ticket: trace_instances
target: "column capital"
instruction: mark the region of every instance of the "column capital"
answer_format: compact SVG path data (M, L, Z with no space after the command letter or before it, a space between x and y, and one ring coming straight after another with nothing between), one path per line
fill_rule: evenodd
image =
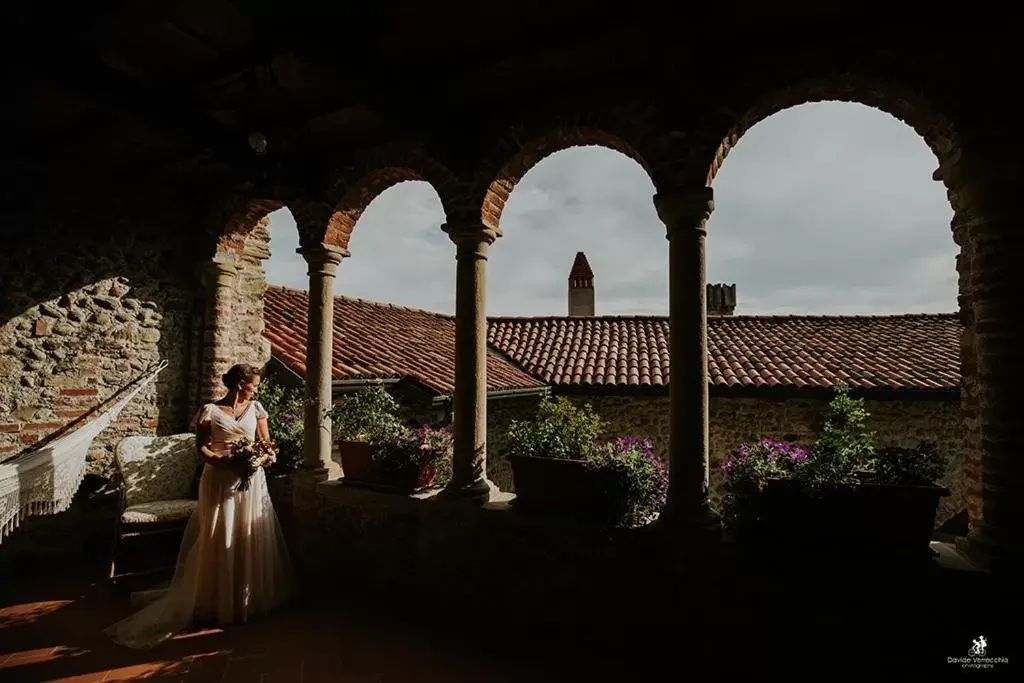
M488 227L478 222L475 223L443 223L441 229L457 247L457 256L468 254L474 254L485 258L487 249L500 235L499 231Z
M309 267L309 275L317 274L329 276L333 276L343 259L350 256L350 252L346 249L326 244L316 244L298 248L295 252L303 256Z
M671 239L673 234L690 230L703 234L705 230L705 224L714 209L713 188L709 187L701 187L690 189L667 189L654 195L653 200L659 217L666 226L667 238Z

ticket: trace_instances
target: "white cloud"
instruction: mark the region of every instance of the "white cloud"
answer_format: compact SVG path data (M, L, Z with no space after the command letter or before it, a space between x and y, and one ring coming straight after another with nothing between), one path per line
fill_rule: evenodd
M752 128L729 155L715 182L716 210L708 225L708 281L737 283L738 313L887 313L956 310L955 249L949 227L952 214L942 185L930 179L938 161L912 129L886 114L864 106L844 103L815 103L780 112ZM567 272L577 251L585 251L595 271L598 313L667 313L667 240L652 203L653 184L639 165L615 151L590 147L569 149L546 158L529 171L510 196L500 223L504 234L492 248L488 271L488 309L493 314L551 315L565 313ZM454 247L440 229L444 216L438 197L427 184L409 182L392 187L372 202L357 224L350 247L353 255L339 270L338 293L451 312L454 306ZM304 287L306 278L291 218L283 211L272 215L272 257L267 266L269 281Z

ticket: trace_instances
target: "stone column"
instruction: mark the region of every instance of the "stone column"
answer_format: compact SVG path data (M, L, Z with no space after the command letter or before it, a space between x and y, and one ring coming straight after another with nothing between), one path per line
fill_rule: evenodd
M199 405L215 400L225 393L221 378L228 368L236 362L231 355L231 331L230 327L234 285L237 277L237 266L232 263L213 261L201 264L201 271L205 292L205 304L202 352L202 377L199 389Z
M712 527L718 522L709 507L709 472L707 336L705 258L706 223L714 208L712 188L699 187L692 190L659 192L654 198L657 213L666 226L669 243L670 361L670 428L669 449L670 461L668 498L663 516L668 524L691 527Z
M349 254L346 250L324 244L297 249L307 262L309 278L305 383L306 389L306 400L304 420L304 463L307 470L321 481L337 478L342 472L332 458L332 422L325 414L332 404L333 335L334 303L333 285L338 265Z
M486 261L488 248L497 237L497 232L479 224L457 226L447 225L442 227L456 246L455 387L453 402L454 461L452 478L444 493L449 496L480 500L488 500L492 486L486 477L487 387Z
M1024 431L1020 426L1019 391L1024 382L1024 365L1021 355L1024 344L1024 319L1019 308L1024 289L1019 273L1024 254L1024 242L1018 230L1016 199L1019 186L1019 163L1000 145L986 146L970 155L966 151L960 162L943 174L956 212L957 241L962 245L959 267L968 280L969 310L974 356L965 385L978 393L965 408L977 407L976 414L966 413L967 420L977 418L977 425L968 422L970 440L980 447L979 457L968 457L967 470L971 499L969 546L994 572L1015 578L1024 567Z

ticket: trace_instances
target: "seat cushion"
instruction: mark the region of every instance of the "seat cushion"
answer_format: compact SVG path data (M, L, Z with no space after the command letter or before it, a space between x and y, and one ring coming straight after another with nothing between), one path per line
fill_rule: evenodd
M120 518L124 524L151 524L187 521L197 506L197 500L180 499L178 500L166 500L141 503L127 507Z

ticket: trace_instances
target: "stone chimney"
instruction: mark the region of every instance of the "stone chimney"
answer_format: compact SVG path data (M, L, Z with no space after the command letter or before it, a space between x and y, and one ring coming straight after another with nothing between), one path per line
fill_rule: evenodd
M736 284L706 284L707 316L727 316L733 314L736 304Z
M568 277L568 316L595 316L595 309L594 274L584 252L577 252Z

